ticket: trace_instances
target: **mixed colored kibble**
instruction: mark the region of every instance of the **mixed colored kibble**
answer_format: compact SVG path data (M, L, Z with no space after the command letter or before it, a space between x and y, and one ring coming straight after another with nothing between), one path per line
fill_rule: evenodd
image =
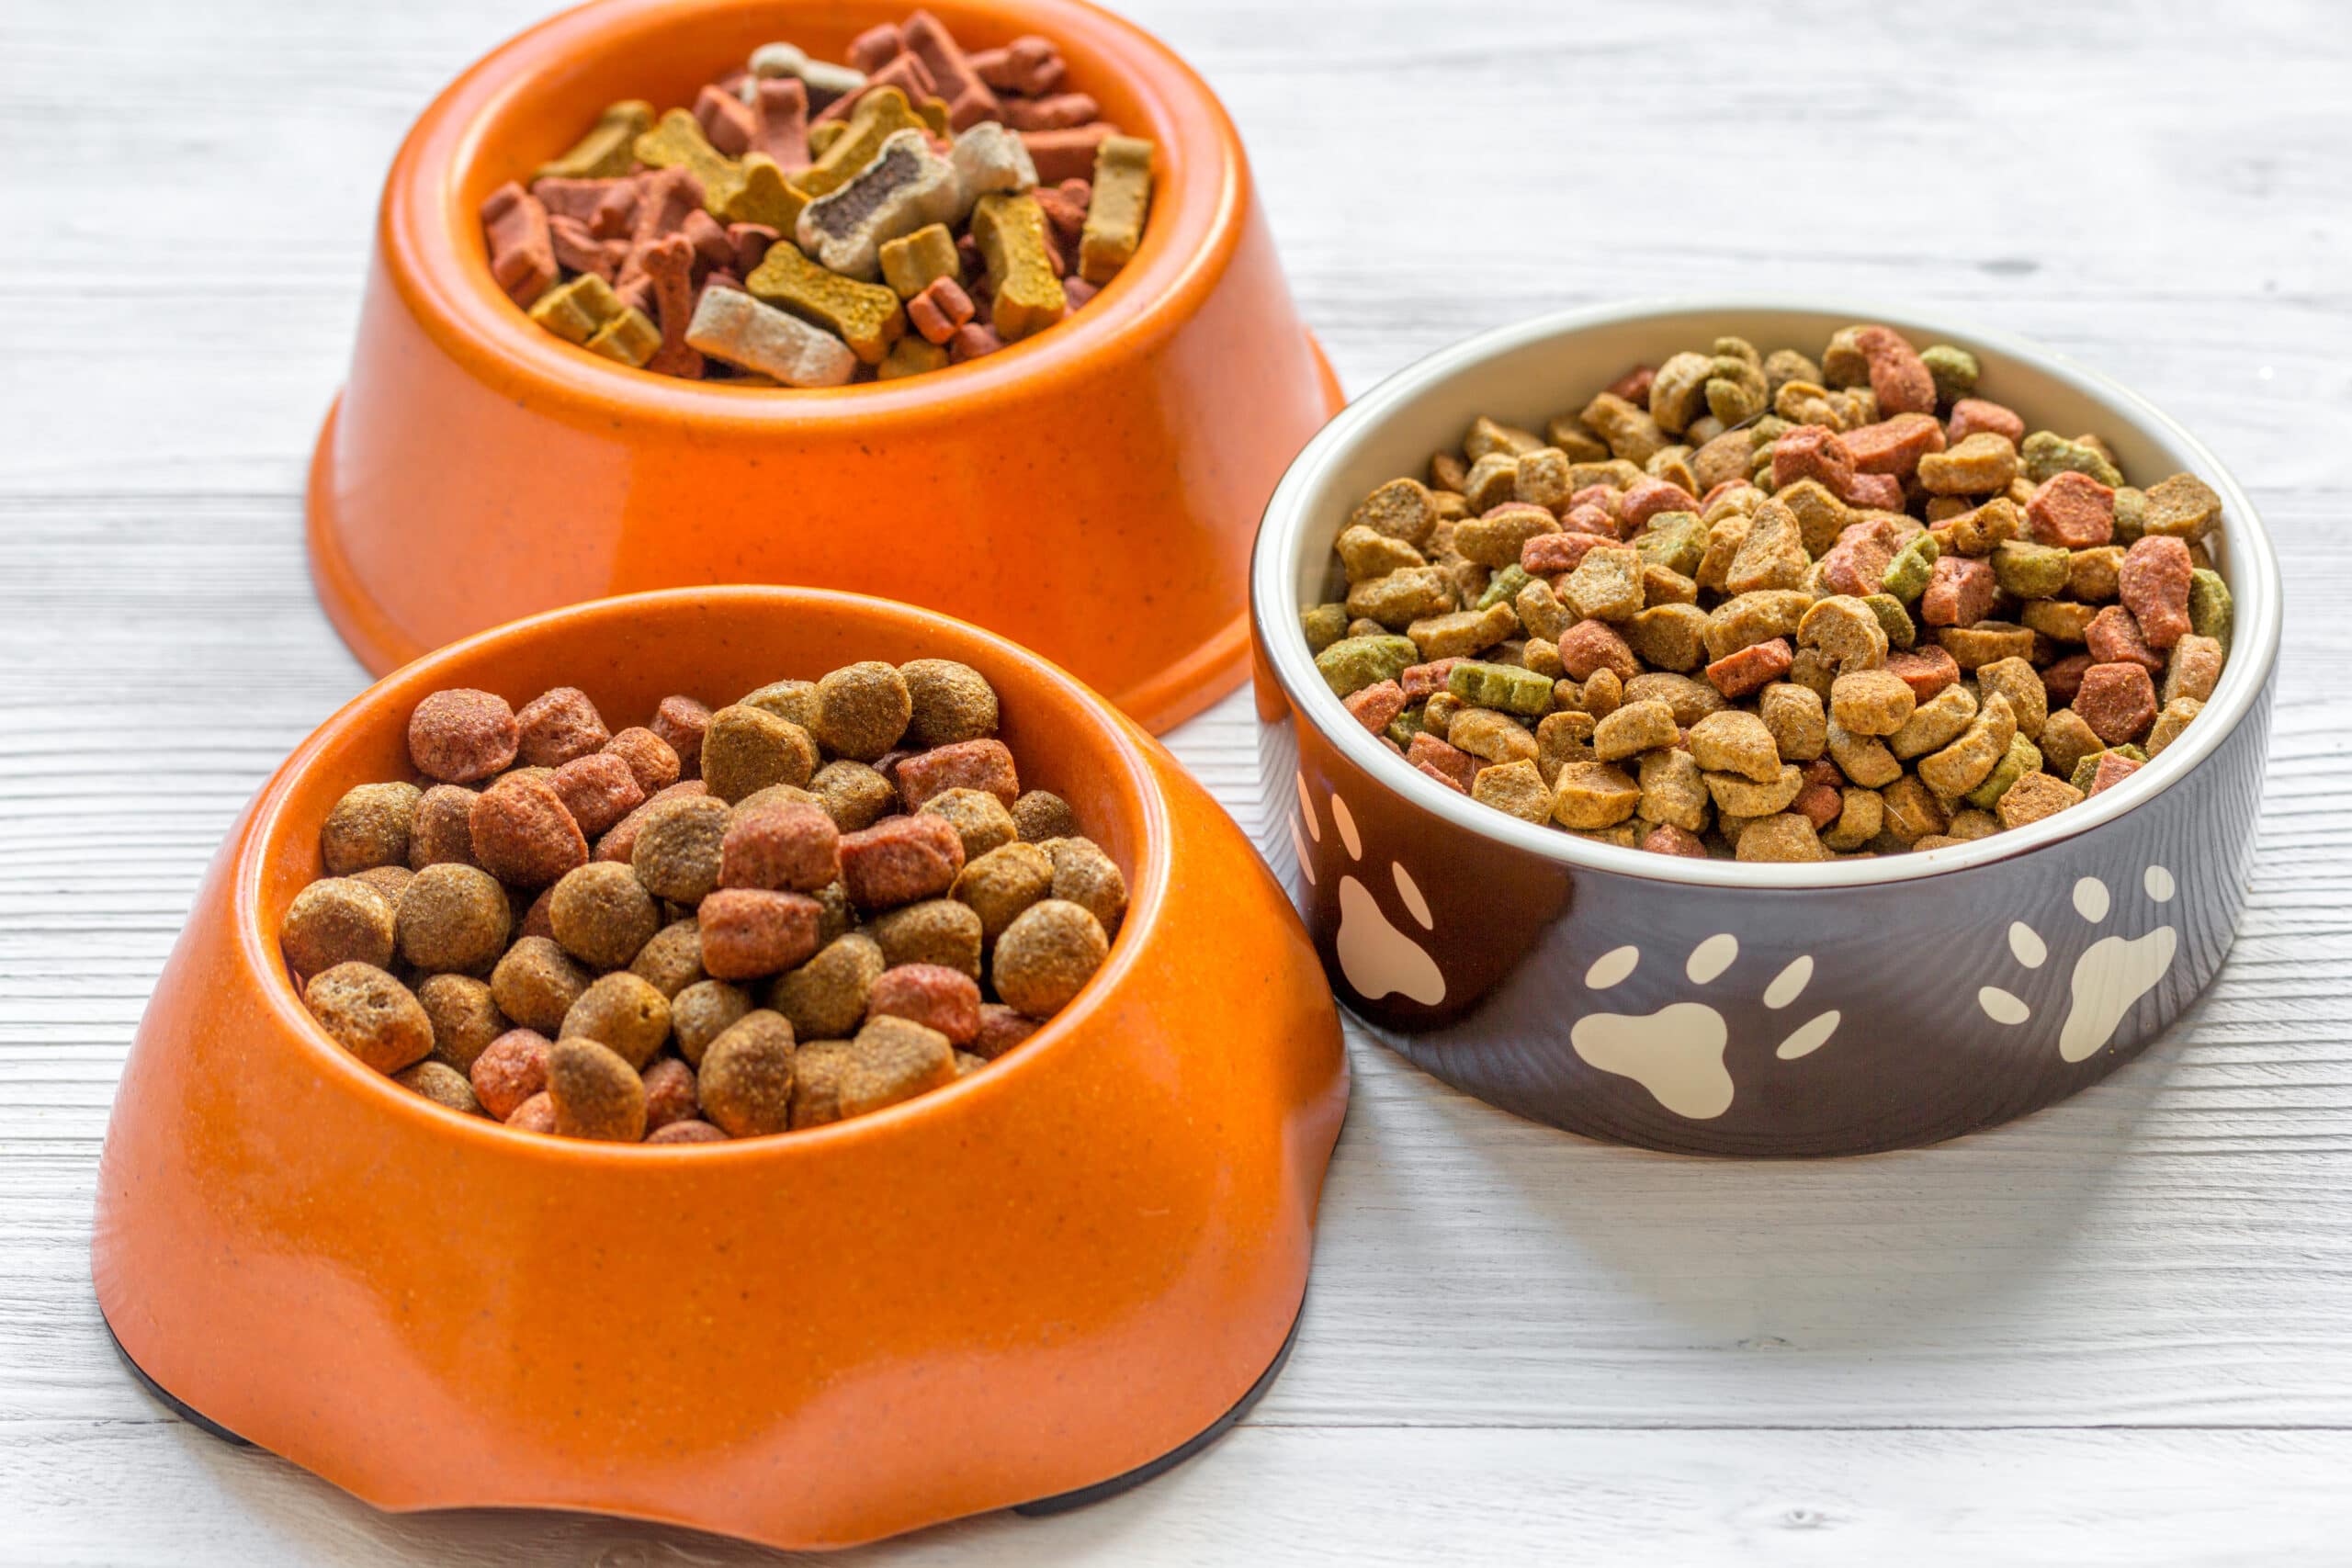
M902 24L880 24L855 38L848 65L817 61L788 42L757 48L745 66L702 87L693 105L660 114L641 99L611 104L572 149L487 197L481 214L492 271L500 287L545 330L606 357L662 374L754 385L822 387L911 375L978 357L1046 329L1085 303L1123 268L1139 244L1151 197L1153 143L1119 133L1090 95L1068 89L1064 62L1051 40L1027 35L1002 48L967 51L934 16L918 9Z
M1729 337L1632 370L1540 435L1483 417L1419 479L1392 479L1358 504L1335 543L1345 598L1305 607L1301 623L1319 671L1352 717L1425 775L1499 810L1600 841L1674 854L1796 863L1954 844L2037 821L2115 784L2177 739L2213 692L2231 642L2231 597L2203 543L2222 520L2219 496L2187 472L2134 489L2100 437L2031 431L2015 411L1976 395L1978 359L1949 344L1917 349L1889 327L1861 324L1835 333L1819 360Z
M619 1142L694 1143L780 1133L862 1115L956 1080L1009 1052L1077 994L1106 957L1126 907L1124 874L1057 794L1022 787L989 682L963 663L922 659L898 667L873 661L765 686L715 712L684 694L664 699L646 725L613 733L585 693L558 687L516 710L488 691L446 689L417 705L407 735L417 780L359 784L342 797L320 829L324 875L294 897L281 927L282 950L318 1022L360 1061L447 1108L529 1131Z

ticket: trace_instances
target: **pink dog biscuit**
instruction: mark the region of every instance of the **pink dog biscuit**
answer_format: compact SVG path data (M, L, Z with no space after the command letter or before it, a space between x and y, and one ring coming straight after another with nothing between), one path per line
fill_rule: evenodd
M973 320L978 310L966 290L952 277L940 277L906 302L908 319L925 342L945 345L958 330Z
M510 181L492 193L481 209L493 278L516 304L526 309L555 282L558 272L546 208L518 184Z
M1027 34L1001 50L975 52L967 57L980 78L994 89L1035 98L1050 95L1065 77L1065 65L1057 47L1047 39Z
M752 149L757 124L754 110L737 96L706 85L697 95L693 112L705 138L716 151L728 157L739 157Z
M1097 121L1092 124L1062 130L1023 132L1020 136L1030 154L1041 184L1057 184L1065 179L1091 177L1101 144L1118 130L1109 122Z
M646 363L646 369L689 378L699 378L703 372L702 355L686 342L696 299L692 279L694 251L691 242L682 233L670 235L640 250L638 261L650 282L662 334L662 345Z
M910 15L901 28L906 50L921 60L936 85L935 93L947 102L950 126L958 132L982 120L1001 118L1001 109L997 97L977 73L949 30L931 13L919 9Z
M754 83L753 126L749 150L769 157L787 175L807 167L810 160L807 140L808 99L806 85L797 77L763 78Z
M1081 92L1033 99L1009 99L1001 105L1004 123L1015 131L1039 131L1069 129L1091 123L1100 118L1100 105L1094 97Z

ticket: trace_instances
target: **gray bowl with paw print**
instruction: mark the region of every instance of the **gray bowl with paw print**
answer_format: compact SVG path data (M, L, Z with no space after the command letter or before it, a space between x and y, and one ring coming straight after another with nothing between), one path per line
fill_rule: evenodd
M1257 543L1250 581L1269 853L1302 910L1340 997L1384 1043L1450 1084L1519 1113L1581 1134L1681 1153L1817 1156L1917 1145L1997 1123L2060 1100L2135 1056L2212 982L2244 908L2263 781L2282 598L2276 558L2254 507L2213 456L2170 419L2120 387L2043 350L1992 333L1896 311L1770 300L1637 304L1554 315L1487 333L1423 359L1351 405L1301 453L1272 499ZM1634 367L1725 334L1814 353L1840 327L1883 321L1915 343L1966 346L1984 367L1977 393L2021 413L2029 429L2099 434L2133 482L2193 472L2221 495L2223 524L2205 543L2235 601L2230 657L2204 710L2143 768L2083 803L1991 837L1922 852L1783 865L1679 857L1586 840L1505 815L1425 776L1352 718L1319 675L1299 624L1299 608L1334 596L1333 541L1360 499L1396 475L1418 475L1480 414L1536 430Z

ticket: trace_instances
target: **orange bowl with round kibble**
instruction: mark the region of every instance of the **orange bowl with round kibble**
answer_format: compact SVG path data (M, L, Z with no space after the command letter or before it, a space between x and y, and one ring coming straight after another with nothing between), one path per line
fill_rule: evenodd
M899 380L824 389L759 388L679 379L626 367L564 342L530 321L491 277L478 211L491 191L565 151L613 100L691 105L696 88L775 39L838 62L857 32L912 9L900 0L600 0L526 30L466 72L424 113L388 177L351 374L316 443L307 500L313 578L329 615L363 663L379 674L455 637L560 604L647 589L765 580L881 593L982 623L1062 663L1152 730L1168 728L1238 683L1247 666L1246 571L1258 514L1291 457L1343 400L1292 300L1234 124L1201 78L1154 38L1081 0L941 0L928 7L971 50L1041 34L1059 44L1071 88L1097 97L1104 118L1157 144L1151 209L1139 250L1101 293L1062 322L978 360Z
M849 1544L995 1507L1053 1508L1155 1473L1221 1428L1278 1367L1304 1297L1319 1187L1346 1103L1347 1073L1329 987L1288 901L1230 819L1148 736L1063 671L988 632L905 605L812 590L736 588L632 595L523 620L440 651L363 693L296 750L232 829L148 1007L122 1078L101 1162L93 1262L99 1306L131 1364L186 1412L391 1510L491 1505L583 1509L683 1524L796 1549ZM581 685L606 713L641 713L675 690L716 696L865 659L964 660L1000 691L1003 736L1035 780L1060 790L1128 878L1132 904L1104 967L1053 1021L987 1068L909 1102L808 1131L704 1145L605 1145L536 1135L445 1110L361 1065L311 1021L279 955L277 936L292 897L321 872L318 827L347 787L403 773L409 713L431 691L469 685L521 700L560 682Z

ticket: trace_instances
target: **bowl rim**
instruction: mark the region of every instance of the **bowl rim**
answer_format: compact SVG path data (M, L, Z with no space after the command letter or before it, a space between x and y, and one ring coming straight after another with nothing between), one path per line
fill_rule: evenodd
M2235 479L2205 445L2149 401L2103 374L2033 342L1941 314L1802 295L1655 296L1555 311L1495 328L1439 349L1395 372L1344 409L1299 453L1271 498L1252 552L1250 613L1289 707L1361 769L1411 803L1464 829L1567 867L1687 886L1756 890L1865 887L1968 871L2026 854L2104 826L2153 799L2211 755L2245 718L2270 678L2278 651L2283 592L2276 554L2256 510ZM1932 341L1954 341L2030 367L2146 428L2191 459L2187 466L2221 495L2226 520L2233 617L2233 647L2216 692L2183 736L2119 785L2032 824L1967 843L1859 860L1782 864L1670 856L1586 840L1479 805L1413 770L1351 719L1315 669L1292 600L1292 560L1312 524L1306 502L1327 471L1436 384L1519 350L1593 329L1699 312L1827 315L1853 321L1880 321Z
M1121 990L1161 921L1172 864L1172 824L1140 732L1103 699L1058 666L1002 637L949 615L870 595L777 584L656 590L565 606L498 626L431 652L368 684L314 729L275 771L250 808L232 873L230 911L237 953L259 977L263 1007L331 1072L373 1094L422 1134L485 1139L491 1152L591 1162L623 1160L718 1161L815 1158L848 1141L890 1137L990 1094L1020 1091L1011 1081L1061 1052L1082 1047L1080 1028L1124 999ZM1073 999L983 1072L974 1072L908 1100L820 1127L709 1144L676 1145L620 1144L531 1133L440 1106L368 1066L329 1036L306 1008L274 934L266 930L260 912L271 844L295 827L288 819L296 785L333 746L379 722L395 687L433 681L434 672L552 630L611 624L617 630L646 613L763 604L796 615L878 610L921 626L978 638L996 655L1020 664L1077 705L1117 761L1113 788L1136 801L1140 834L1129 879L1129 903L1107 958Z
M759 433L826 421L888 422L931 418L1081 370L1103 355L1144 355L1170 339L1195 312L1237 253L1251 199L1250 175L1236 126L1206 82L1155 35L1089 0L978 0L1013 17L1017 30L1080 39L1100 54L1145 110L1163 124L1192 123L1196 134L1181 149L1160 133L1150 221L1136 254L1085 308L1054 326L978 359L902 378L828 388L749 387L656 374L596 356L537 327L491 277L477 213L459 202L461 175L492 156L491 126L552 62L614 50L619 36L650 26L696 26L713 14L800 6L831 12L814 0L588 0L518 32L475 61L433 99L407 132L386 178L376 227L379 263L429 340L482 377L576 417L608 417L615 405L665 421L684 418Z

